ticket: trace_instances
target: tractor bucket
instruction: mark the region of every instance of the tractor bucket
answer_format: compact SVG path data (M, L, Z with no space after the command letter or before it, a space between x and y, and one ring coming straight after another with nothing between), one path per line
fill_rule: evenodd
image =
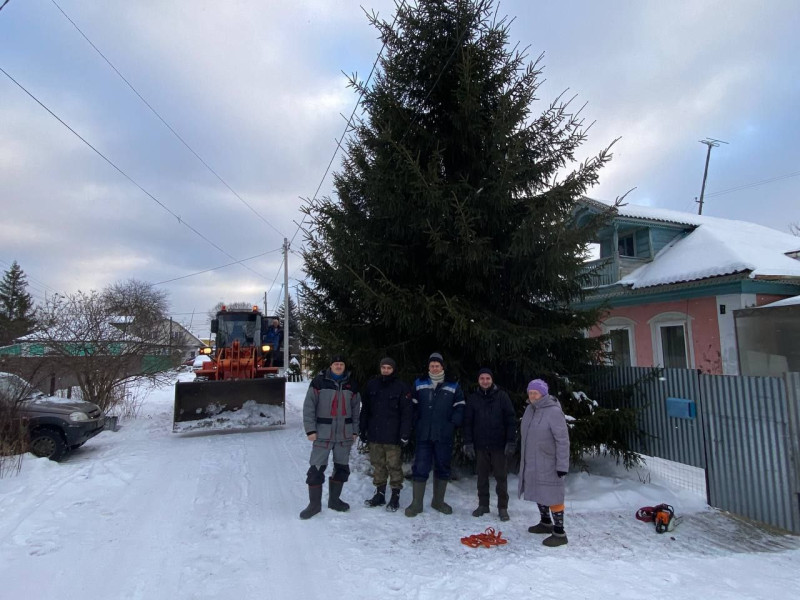
M204 430L246 429L285 424L285 387L286 379L282 377L271 377L267 378L233 380L176 382L175 394L173 432L182 432Z

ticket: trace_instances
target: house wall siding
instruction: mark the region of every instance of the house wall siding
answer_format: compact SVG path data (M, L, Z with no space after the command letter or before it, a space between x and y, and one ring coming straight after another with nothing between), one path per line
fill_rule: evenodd
M651 235L653 246L653 253L656 254L667 245L682 232L672 229L657 227L651 227Z
M635 245L635 254L637 258L650 258L649 236L647 228L636 230L634 235Z
M690 321L692 351L694 358L694 367L710 374L723 374L723 368L719 325L717 320L718 304L715 295L693 299L651 303L635 306L628 306L613 308L606 313L603 320L614 317L623 317L635 322L634 335L636 354L636 365L641 366L654 366L655 350L653 346L653 338L649 321L663 313L676 312L688 314ZM601 326L597 326L590 331L590 336L597 336L602 334Z

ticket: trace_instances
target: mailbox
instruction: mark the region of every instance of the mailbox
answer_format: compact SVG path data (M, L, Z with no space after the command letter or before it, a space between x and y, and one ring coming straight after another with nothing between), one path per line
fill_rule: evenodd
M667 397L666 401L667 413L669 417L685 419L695 419L697 414L696 411L696 402L687 399Z

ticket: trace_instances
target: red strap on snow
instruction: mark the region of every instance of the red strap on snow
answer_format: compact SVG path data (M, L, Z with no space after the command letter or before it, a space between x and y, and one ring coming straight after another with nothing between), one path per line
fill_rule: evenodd
M484 533L476 534L461 538L461 543L473 548L484 547L489 548L494 546L507 544L507 540L502 537L502 532L495 533L494 528L488 527Z

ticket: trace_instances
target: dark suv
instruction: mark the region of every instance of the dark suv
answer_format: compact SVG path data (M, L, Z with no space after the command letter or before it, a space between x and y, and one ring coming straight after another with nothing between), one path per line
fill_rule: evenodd
M91 403L56 397L49 397L36 390L27 382L19 376L9 373L0 372L0 400L5 418L24 425L28 433L28 450L37 456L57 461L61 459L66 453L81 446L104 429L105 418L98 406Z

